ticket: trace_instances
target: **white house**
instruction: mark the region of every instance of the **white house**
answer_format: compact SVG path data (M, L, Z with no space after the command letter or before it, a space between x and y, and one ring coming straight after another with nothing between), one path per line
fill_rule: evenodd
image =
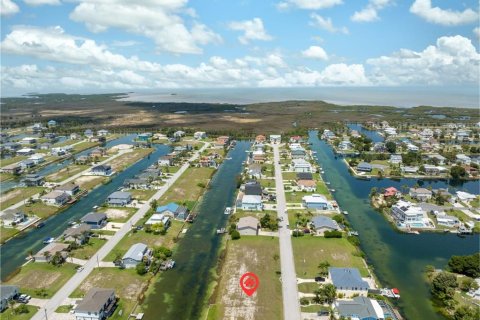
M161 223L166 229L170 223L170 217L164 214L154 213L145 223L145 225L151 225Z
M261 196L255 195L244 195L241 201L241 207L243 210L254 211L258 211L263 210L263 207L262 200Z
M452 227L458 224L459 223L459 219L458 218L454 216L444 215L438 215L436 216L437 224L440 225L446 226L448 227Z
M325 196L318 194L314 194L312 195L308 195L303 197L302 200L303 206L308 209L315 209L326 210L328 207L328 202Z
M402 164L402 156L399 154L392 154L390 157L389 162L392 164Z
M471 162L471 158L467 156L464 154L457 154L456 157L456 161L461 163L463 164L467 164L468 166Z
M274 144L281 143L281 135L270 135L269 137L270 143Z
M66 193L62 191L60 191L54 190L40 198L43 202L49 205L60 206L64 205L65 204L70 200L70 196Z
M426 216L426 212L421 208L408 201L401 200L392 206L392 215L396 221L404 224L407 226L419 228L425 226L424 219Z
M205 139L207 136L205 132L197 131L199 132L195 132L194 134L194 138L198 140Z
M293 159L291 165L293 171L296 172L313 172L313 169L311 164L307 161L303 159Z
M44 162L45 160L45 156L42 154L40 154L36 153L29 157L30 161L31 160L37 165Z
M419 147L411 143L408 143L407 146L407 150L411 152L417 152L419 151Z

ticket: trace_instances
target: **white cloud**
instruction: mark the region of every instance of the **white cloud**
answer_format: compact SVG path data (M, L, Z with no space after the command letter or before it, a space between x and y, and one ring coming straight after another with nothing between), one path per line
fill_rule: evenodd
M309 48L303 51L302 52L302 56L307 57L305 58L324 60L328 60L328 56L324 49L322 47L318 46L310 46Z
M390 4L391 4L392 0L369 0L369 2L366 7L359 11L357 11L352 15L351 20L357 22L371 22L379 19L378 15L378 11L381 10Z
M189 30L185 24L182 15L192 18L194 11L186 7L188 0L174 0L160 1L147 0L136 3L126 0L83 0L70 15L71 19L78 22L84 22L92 32L102 32L110 28L118 28L131 33L145 36L154 40L158 51L177 53L199 54L203 52L201 45L221 42L221 37L203 24L194 20L193 25Z
M19 12L20 11L18 6L17 4L10 0L0 0L0 15L2 16L6 16L15 14Z
M437 24L445 25L449 26L467 24L471 23L478 22L479 17L478 13L473 10L469 8L462 11L456 11L448 9L442 9L438 7L432 7L432 3L431 0L415 0L410 8L410 12L415 14L429 22Z
M373 66L373 74L371 78L375 79L377 83L385 85L394 84L418 84L425 85L478 83L479 79L478 68L480 61L480 54L477 52L470 39L458 35L449 37L447 36L437 39L436 45L432 45L420 52L404 49L391 55L367 60L367 63Z
M61 4L60 0L22 0L27 4L32 6L49 5L59 5Z
M344 2L341 0L287 0L277 4L277 9L284 10L290 7L294 7L302 9L311 10L315 10L329 8L338 5L342 4Z
M112 45L116 47L127 47L139 45L139 42L131 40L121 41L117 41L117 40L112 42Z
M332 33L338 33L336 32L347 34L349 33L348 29L345 27L338 28L334 26L332 21L331 18L325 18L321 16L316 13L312 13L310 16L311 18L310 25L316 27L317 27Z
M480 39L480 27L477 27L473 29L473 33L474 33L477 39Z
M230 29L243 32L243 35L239 36L238 39L242 44L248 44L252 40L257 40L268 41L273 39L267 32L264 27L262 20L259 18L255 18L251 20L239 21L234 21L228 24Z

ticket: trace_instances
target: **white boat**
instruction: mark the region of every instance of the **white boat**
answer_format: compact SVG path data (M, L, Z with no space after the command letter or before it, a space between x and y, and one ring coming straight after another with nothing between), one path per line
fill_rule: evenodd
M227 207L224 212L224 214L228 215L231 214L232 210L232 208L231 207Z
M342 212L344 215L348 215L349 214L348 211L344 211Z
M231 157L227 157L227 158L224 159L226 160L231 160L232 158Z
M43 244L48 244L52 243L55 239L53 237L49 237L49 238L44 239Z
M218 234L222 234L226 233L226 229L224 228L220 228L222 229L217 229L216 233Z

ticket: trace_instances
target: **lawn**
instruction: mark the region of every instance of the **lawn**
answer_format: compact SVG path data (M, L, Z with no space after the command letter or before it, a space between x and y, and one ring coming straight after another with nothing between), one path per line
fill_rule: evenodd
M1 208L3 210L21 201L27 200L34 195L41 192L45 188L39 187L21 187L10 190L9 192L2 194L0 198Z
M106 242L106 240L97 238L90 238L88 243L83 245L82 246L81 248L73 250L70 252L70 256L76 258L87 260L91 258Z
M3 320L9 320L13 319L18 320L27 320L32 318L37 312L39 308L35 306L27 305L28 313L18 314L13 315L12 310L10 307L2 313L0 314L1 316L0 318ZM18 306L18 305L19 304L15 305Z
M106 213L105 214L107 215L108 221L114 222L123 223L127 222L130 217L139 210L137 208L125 207L99 207L98 212Z
M0 228L0 243L2 243L3 245L4 242L12 237L20 231L15 228L6 228L2 226Z
M258 179L257 181L260 183L263 188L274 188L275 186L275 180L273 179Z
M296 180L297 176L297 173L295 172L282 172L282 176L283 180Z
M308 293L312 293L317 289L319 288L319 284L311 282L307 282L309 283L302 283L298 284L298 290L299 292Z
M363 277L369 276L362 258L358 256L357 249L345 238L336 239L310 236L303 236L305 237L292 238L292 244L297 275L301 278L313 278L318 275L318 264L323 261L328 261L332 267L347 267L358 268Z
M130 190L126 190L126 191L131 193L133 198L138 200L141 201L146 201L152 197L158 190L140 190L132 189Z
M60 209L61 208L55 206L47 205L40 201L37 201L36 203L23 205L19 208L22 210L27 214L31 215L35 215L43 219L53 215L57 213Z
M47 176L46 179L47 181L56 182L60 182L77 174L89 168L91 166L85 165L78 165L72 164L58 171L57 172Z
M16 285L20 287L20 291L34 297L43 298L48 298L53 296L76 272L76 265L67 263L61 266L57 267L51 264L38 262L39 263L31 262L21 267L20 271L5 283L12 285ZM43 297L39 291L39 290L44 289L45 297Z
M316 313L319 311L327 311L329 310L327 307L319 305L311 305L307 306L301 306L301 312L310 313Z
M78 298L83 297L92 287L109 288L114 288L116 296L120 298L118 306L113 316L108 319L126 319L131 312L137 300L138 295L142 291L142 287L147 285L146 281L150 275L141 276L137 274L135 269L103 268L95 268L90 274L71 295L71 297ZM121 310L122 316L118 315Z
M149 154L153 152L155 150L152 148L141 148L137 149L134 149L132 152L126 153L108 162L115 171L121 171L127 168L132 165L132 164L145 157Z
M176 182L169 189L163 197L158 201L159 205L166 204L170 202L176 202L180 204L185 204L190 209L192 209L198 199L203 193L206 190L198 184L202 184L206 186L214 171L212 168L188 168Z
M129 232L113 249L105 258L104 261L111 261L115 260L116 256L123 256L133 244L140 243L145 243L148 247L159 246L165 246L173 249L174 243L174 239L177 235L182 229L183 222L177 221L172 221L166 235L156 235L152 233L147 233L143 230L135 232Z
M109 178L104 177L100 176L84 176L77 178L74 182L79 185L80 189L89 190L90 190L101 184L102 182L107 181L108 181Z
M179 166L169 166L167 167L162 167L162 172L167 173L168 173L172 174L177 172L181 167Z
M210 313L218 314L215 319L252 319L257 318L259 314L262 320L279 319L283 318L282 289L280 279L279 243L277 238L267 237L243 236L240 240L228 241L225 261L221 272L221 276L217 290L216 303L217 308L209 313L209 319L213 319ZM240 277L247 271L255 273L260 278L260 283L257 291L251 297L247 297L241 289L238 282Z
M290 192L285 192L286 202L289 203L302 203L302 198L305 196L314 194L314 192L309 193L311 192L297 191L294 191Z
M92 147L99 145L99 143L97 142L91 142L85 141L78 144L73 147L73 153L77 153Z
M13 174L7 173L2 173L4 172L0 173L0 182L3 182L14 178L15 176Z
M69 313L73 306L71 305L62 305L58 307L55 311L57 313Z
M0 161L0 167L2 167L18 162L26 159L28 157L26 156L16 156L14 157L2 159Z
M256 217L260 220L264 215L268 213L270 216L276 218L277 216L277 212L272 210L264 211L246 211L239 209L238 208L234 214L230 216L230 221L234 220L233 219L237 220L242 217L251 216Z

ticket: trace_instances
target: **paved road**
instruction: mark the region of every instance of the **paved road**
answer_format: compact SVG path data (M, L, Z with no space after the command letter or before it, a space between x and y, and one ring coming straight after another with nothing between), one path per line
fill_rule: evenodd
M283 218L283 221L279 221L279 230L280 250L281 264L282 284L283 298L284 320L300 320L301 318L299 299L296 276L291 239L290 231L287 227L288 221L288 216L285 211L286 205L285 195L281 167L279 163L280 159L279 150L279 146L275 143L273 146L275 170L276 192L277 200L277 213L279 218Z
M190 164L187 162L170 178L169 182L165 185L156 193L124 224L122 228L113 235L100 249L97 254L87 261L84 265L84 270L75 274L45 305L45 309L40 309L30 320L44 320L46 314L49 318L53 313L63 302L86 278L94 269L130 230L132 225L136 224L150 208L150 202L154 199L159 199L180 176L186 171ZM203 147L192 156L189 160L192 161L198 158L200 153L210 145L207 142Z

